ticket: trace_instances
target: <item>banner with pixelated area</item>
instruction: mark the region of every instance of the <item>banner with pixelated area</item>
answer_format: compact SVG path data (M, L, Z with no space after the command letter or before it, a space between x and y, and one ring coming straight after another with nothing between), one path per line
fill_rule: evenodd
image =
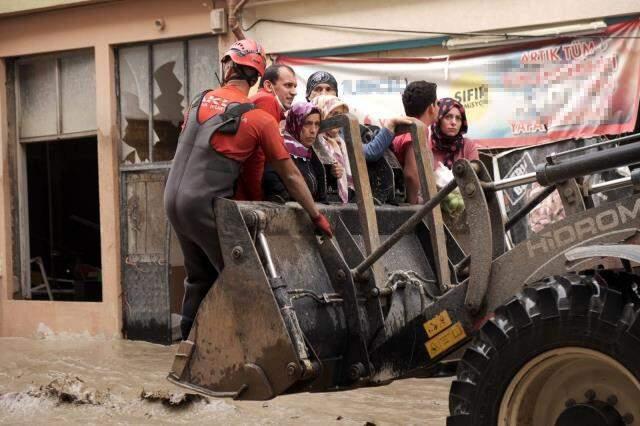
M332 73L339 82L339 94L363 122L403 114L401 95L408 82L416 80L432 81L438 84L438 97L454 97L466 107L469 124L468 137L475 139L481 147L492 148L528 146L572 138L580 138L634 131L640 99L640 20L633 20L609 26L602 35L579 38L564 42L540 42L515 49L493 49L490 54L426 58L299 58L279 56L276 61L292 66L299 77L299 100L304 98L307 77L320 69Z

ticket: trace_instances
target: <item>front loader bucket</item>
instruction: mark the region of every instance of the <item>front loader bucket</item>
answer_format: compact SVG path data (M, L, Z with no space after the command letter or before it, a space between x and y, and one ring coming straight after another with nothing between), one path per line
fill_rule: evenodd
M298 207L276 205L269 203L238 203L227 200L217 200L215 210L219 225L219 237L225 266L220 276L201 304L188 340L181 343L169 377L174 383L211 395L247 399L267 399L288 391L317 390L349 385L373 374L369 360L370 342L386 332L380 299L361 297L377 288L373 276L365 283L359 282L357 291L349 270L364 258L357 209L355 205L326 206L323 210L336 230L336 238L322 242L315 236L307 214ZM427 228L420 224L415 232L404 237L380 262L385 275L398 270L413 270L436 287L428 253L429 239ZM390 234L414 212L413 207L377 207L381 239Z
M221 200L216 204L216 215L220 224L218 228L225 268L201 304L188 340L181 343L172 368L169 379L208 394L253 399L268 399L284 391L296 381L295 374L288 374L287 367L299 365L299 361L265 273L250 235L239 210L233 202Z

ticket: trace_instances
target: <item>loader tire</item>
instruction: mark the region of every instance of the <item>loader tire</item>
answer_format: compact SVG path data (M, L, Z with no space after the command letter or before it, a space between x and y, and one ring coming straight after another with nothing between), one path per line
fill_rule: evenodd
M478 425L524 425L539 426L640 424L640 307L625 300L619 292L588 276L570 275L545 279L527 288L495 311L495 316L484 324L462 357L449 396L450 416L447 420L447 426Z

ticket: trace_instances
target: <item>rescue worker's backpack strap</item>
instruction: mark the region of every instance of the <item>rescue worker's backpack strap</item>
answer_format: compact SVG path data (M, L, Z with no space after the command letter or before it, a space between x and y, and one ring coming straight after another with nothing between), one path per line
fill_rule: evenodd
M251 103L232 103L227 106L226 110L223 114L223 123L217 131L224 134L235 134L239 127L241 120L242 115L256 108L255 104Z
M197 119L201 103L207 93L213 89L208 89L201 92L192 99L189 105L185 119L184 123L183 128L189 123L189 118L193 118L197 124ZM196 113L192 115L192 112Z
M212 91L212 89L206 89L195 96L192 100L190 104L190 108L199 108L201 102L204 97L208 92Z
M255 105L250 103L243 104L237 103L230 103L227 107L224 113L216 115L208 119L200 125L200 131L204 133L205 137L197 140L196 144L199 145L206 143L210 147L209 142L215 133L220 133L232 135L236 133L241 123L241 116L245 113L255 108Z

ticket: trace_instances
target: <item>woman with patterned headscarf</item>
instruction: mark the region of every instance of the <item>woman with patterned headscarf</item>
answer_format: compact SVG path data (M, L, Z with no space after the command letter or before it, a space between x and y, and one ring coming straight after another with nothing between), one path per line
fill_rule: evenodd
M328 151L333 159L332 173L338 180L338 191L341 200L345 203L352 198L354 188L347 150L344 140L338 128L320 135L318 142L321 147L316 152ZM368 142L364 143L362 147L366 162L374 162L380 160L393 141L396 125L407 125L412 123L408 117L395 117L383 121L383 125ZM322 111L322 121L337 115L350 112L347 104L338 97L331 95L321 95L313 97L312 102Z
M455 161L462 158L469 160L475 160L479 159L477 147L474 141L464 137L468 129L468 125L465 110L461 103L451 98L443 98L438 101L439 110L437 121L432 124L430 128L431 132L430 143L434 159L434 167L437 167L439 162L450 169Z
M349 202L349 190L353 191L354 189L348 155L345 142L340 133L339 129L334 129L324 133L320 134L317 143L329 153L333 162L331 169L332 175L337 179L338 195L343 203ZM329 95L321 95L313 98L312 103L318 107L322 115L322 121L337 115L349 112L348 105L335 96Z
M311 162L312 156L312 146L318 135L321 117L321 111L315 106L308 102L298 102L293 104L286 117L284 129L284 145L303 176L311 193L316 201L319 194L318 180ZM266 166L263 178L263 188L266 200L282 202L289 201L290 197L283 183L272 168Z

